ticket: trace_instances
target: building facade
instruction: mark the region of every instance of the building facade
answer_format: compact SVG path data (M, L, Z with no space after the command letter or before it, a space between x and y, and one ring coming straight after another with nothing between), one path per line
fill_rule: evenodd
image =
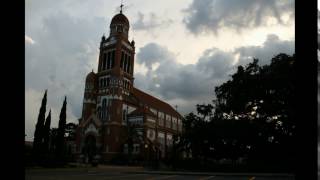
M135 41L128 41L130 24L126 16L121 12L113 17L110 26L110 33L108 37L103 36L100 43L100 48L98 69L96 73L92 71L86 76L83 104L82 116L79 120L79 124L76 135L76 154L83 156L95 154L99 155L103 160L108 161L121 153L128 153L129 151L137 155L146 156L146 150L152 150L157 152L160 158L165 158L172 144L174 135L179 135L182 131L182 117L173 107L166 103L134 87L134 83Z

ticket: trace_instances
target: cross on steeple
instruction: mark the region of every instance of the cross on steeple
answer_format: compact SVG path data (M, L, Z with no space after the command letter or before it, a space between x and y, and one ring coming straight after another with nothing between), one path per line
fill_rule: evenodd
M121 0L120 11L121 15L122 13L122 6L123 8L122 0Z

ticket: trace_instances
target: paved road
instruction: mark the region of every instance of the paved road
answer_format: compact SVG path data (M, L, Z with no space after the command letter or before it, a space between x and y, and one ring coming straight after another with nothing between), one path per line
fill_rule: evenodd
M81 169L76 169L72 170L39 170L41 171L26 170L26 180L106 180L117 179L122 180L126 179L131 180L212 180L270 180L294 180L294 176L285 176L279 177L275 176L239 175L195 175L173 174L151 174L135 172L100 172Z

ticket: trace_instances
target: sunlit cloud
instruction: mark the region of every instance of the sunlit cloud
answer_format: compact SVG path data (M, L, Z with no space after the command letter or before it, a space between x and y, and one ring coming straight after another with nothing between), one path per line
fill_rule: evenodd
M25 36L25 43L30 44L35 44L35 41L30 37L26 35Z

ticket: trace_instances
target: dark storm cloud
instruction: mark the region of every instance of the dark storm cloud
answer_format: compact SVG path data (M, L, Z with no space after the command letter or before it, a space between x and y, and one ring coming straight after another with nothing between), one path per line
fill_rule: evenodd
M196 64L183 65L175 61L173 54L164 47L154 43L148 44L140 50L137 56L137 62L146 65L148 68L147 76L137 73L136 79L136 83L139 87L143 87L153 92L155 92L162 97L166 99L178 98L187 99L191 99L203 96L203 95L207 96L212 90L213 83L218 82L222 79L226 78L228 73L232 68L233 56L217 49L212 49L206 50L202 56ZM152 65L158 63L160 65L154 70L150 68ZM215 77L213 81L212 77Z
M151 69L153 64L154 64L157 62L168 61L172 61L174 60L174 56L172 52L170 52L167 48L157 45L159 44L154 43L150 43L141 48L140 49L139 53L137 55L137 62L141 64L143 64L149 69Z
M155 29L157 28L166 27L174 22L172 21L174 20L168 19L166 20L162 19L155 14L153 13L149 13L151 14L147 15L147 20L145 19L146 15L140 12L138 12L138 18L132 25L133 29L136 30L146 30L146 31Z
M225 27L234 29L238 31L247 28L252 28L265 25L268 17L274 17L278 23L284 24L289 23L284 21L280 18L284 14L289 13L289 22L291 22L294 18L294 1L292 0L242 0L205 0L197 1L199 0L194 0L188 8L183 10L186 14L183 20L183 22L186 26L192 33L197 34L204 32L213 32L217 33L220 28Z
M135 74L135 86L142 89L150 93L167 101L173 102L182 101L187 104L181 104L180 107L191 109L189 106L195 106L196 103L210 102L214 97L214 87L218 86L229 79L231 74L235 73L237 65L245 65L252 61L254 57L260 59L262 64L268 64L273 56L279 53L286 53L290 55L294 54L294 43L291 41L281 41L276 35L269 35L262 46L253 46L241 47L231 52L227 52L214 48L205 50L202 55L195 64L184 65L177 62L175 56L167 48L155 43L148 44L142 47L137 55L137 62L148 67L146 75L139 73ZM157 68L151 68L154 64L159 64ZM239 55L239 61L236 63L236 55ZM186 112L183 108L181 112ZM194 104L187 103L192 101Z
M234 60L234 56L230 53L224 52L216 48L211 48L213 49L208 49L204 52L202 57L201 57L196 65L198 70L204 73L208 73L209 76L212 77L220 78L225 76L230 70L232 68L232 64Z

